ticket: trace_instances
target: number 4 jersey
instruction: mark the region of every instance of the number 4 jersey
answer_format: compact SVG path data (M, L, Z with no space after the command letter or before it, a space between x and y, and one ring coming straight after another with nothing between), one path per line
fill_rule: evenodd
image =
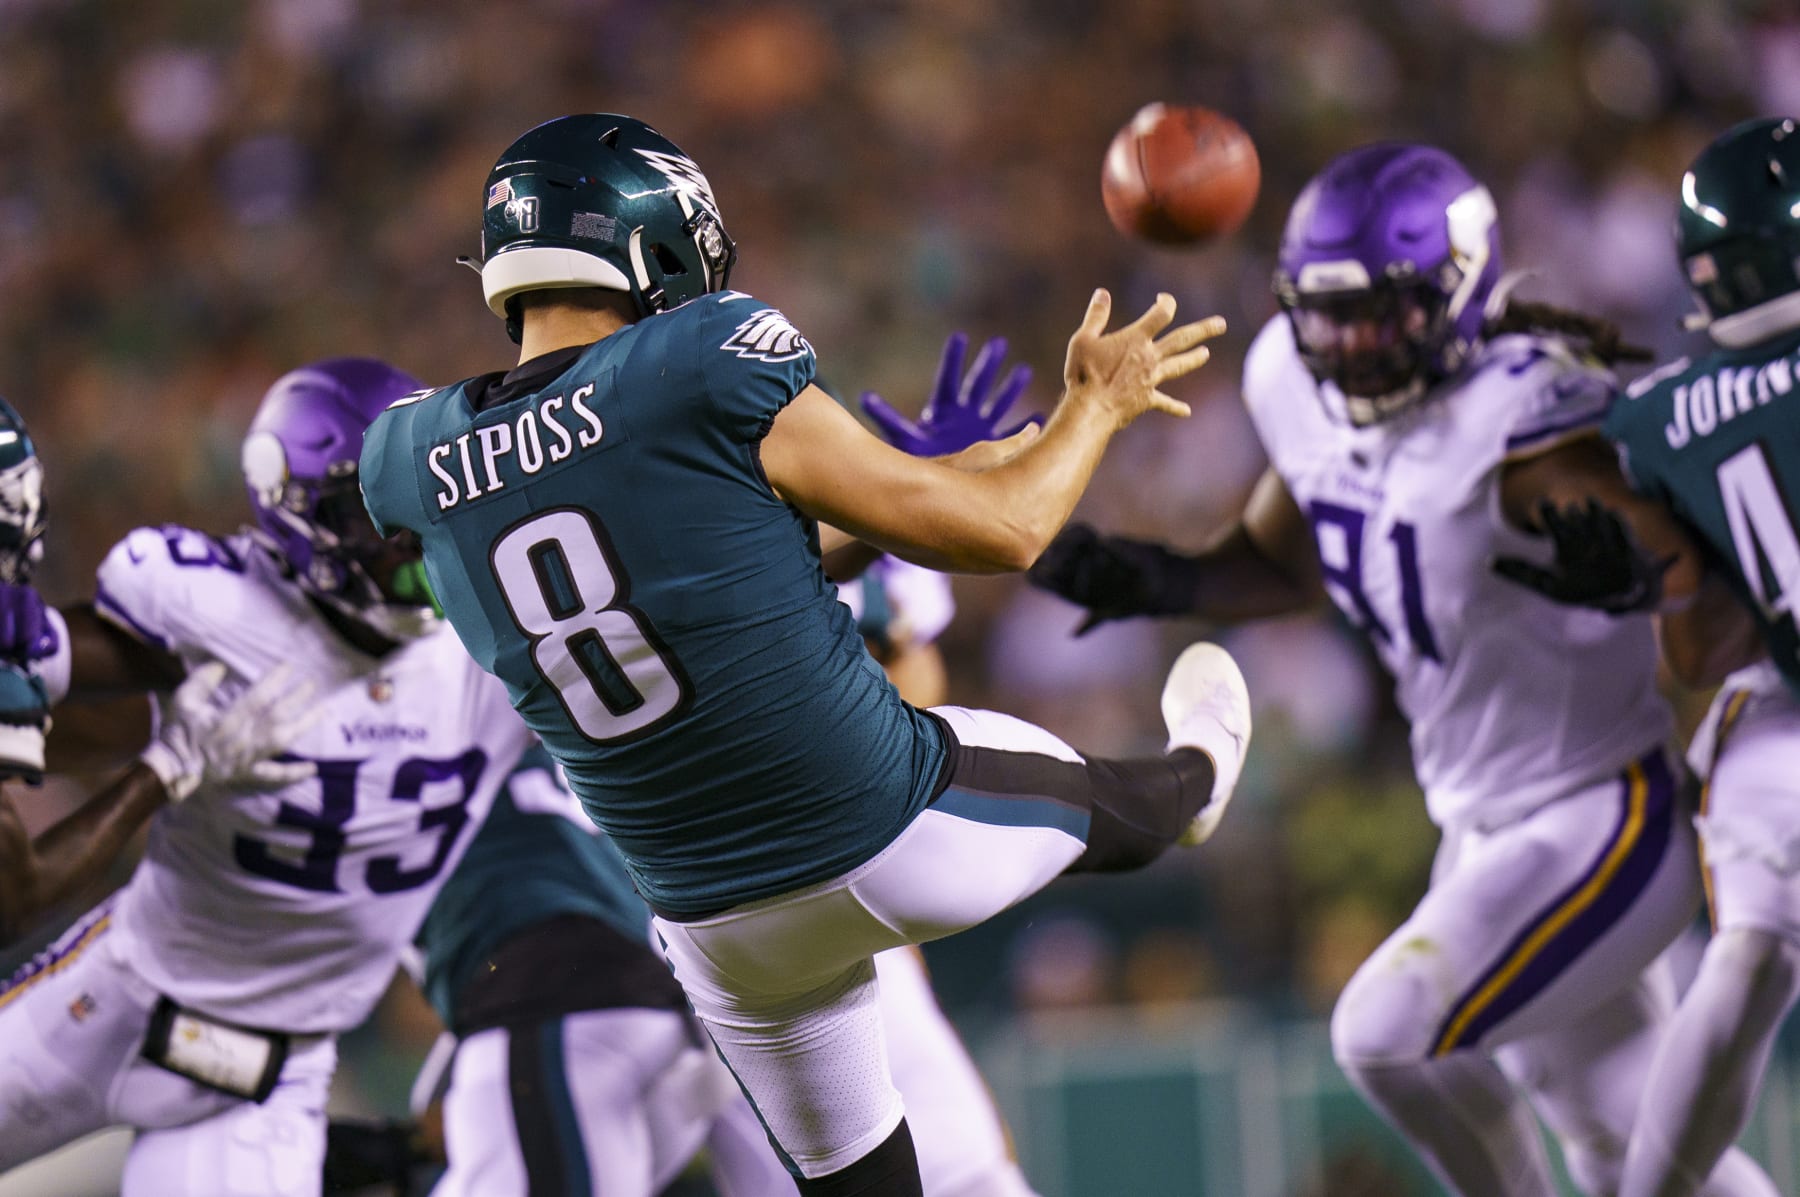
M1774 663L1793 689L1800 693L1800 633L1796 629L1795 601L1800 589L1800 422L1794 409L1800 405L1800 331L1747 348L1719 350L1697 360L1683 357L1636 381L1607 417L1605 432L1618 444L1633 486L1666 504L1699 532L1760 622Z
M1548 561L1544 541L1512 529L1500 510L1499 483L1505 461L1545 450L1568 436L1594 434L1614 389L1610 375L1582 366L1560 342L1520 336L1497 337L1470 367L1414 408L1387 422L1356 428L1336 412L1297 354L1288 320L1277 316L1260 333L1245 363L1245 399L1269 458L1313 528L1325 584L1335 604L1363 631L1396 679L1398 704L1409 719L1416 772L1435 822L1497 826L1622 767L1667 736L1671 720L1655 686L1656 652L1650 618L1614 616L1560 605L1493 574L1490 561L1503 554Z
M628 860L642 896L663 914L688 919L833 878L866 861L894 838L932 796L944 757L942 732L889 686L821 569L816 527L770 489L758 449L774 418L813 378L814 351L782 314L746 295L724 291L638 321L593 344L535 357L507 375L487 375L395 404L365 434L360 476L370 513L382 529L409 528L421 536L431 586L473 657L505 681L516 706L562 766L570 786Z
M243 533L220 541L182 527L137 529L112 550L99 569L96 604L100 613L136 637L194 663L216 657L243 678L256 677L283 660L319 682L324 714L289 750L318 764L318 777L275 791L242 795L205 786L152 821L145 856L122 891L113 916L128 965L181 1004L242 1025L298 1033L342 1031L360 1023L385 988L407 943L519 756L533 742L500 685L474 665L446 625L377 659L363 655L338 636L272 557Z

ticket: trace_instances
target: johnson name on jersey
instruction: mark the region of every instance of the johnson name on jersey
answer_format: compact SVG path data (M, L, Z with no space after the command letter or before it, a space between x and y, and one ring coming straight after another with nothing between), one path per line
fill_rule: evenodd
M291 754L318 762L317 777L277 791L244 795L205 787L152 821L145 857L120 895L114 918L130 966L183 1005L244 1025L301 1033L345 1030L361 1022L387 984L398 958L514 763L532 741L501 686L475 666L446 626L376 658L363 655L335 633L275 560L244 533L220 540L182 527L137 529L115 547L98 570L96 609L127 632L189 663L216 657L241 677L254 678L282 660L319 681L325 713L291 748Z
M1608 416L1605 432L1619 445L1632 485L1666 503L1702 536L1759 619L1774 662L1791 684L1800 690L1800 634L1796 630L1794 603L1800 592L1800 392L1800 330L1778 339L1739 349L1720 349L1696 360L1682 358L1637 380Z
M885 845L928 800L944 753L941 732L893 692L821 570L816 526L772 491L759 463L759 444L778 414L813 378L813 350L782 314L744 294L723 291L633 323L591 345L567 348L389 409L366 434L360 472L366 503L379 526L417 531L435 593L476 661L499 675L594 817L626 856L642 894L666 915L693 917L839 875ZM560 459L553 454L549 420L565 421L572 444Z
M1296 352L1290 321L1278 316L1260 332L1245 363L1245 399L1269 458L1313 528L1326 589L1347 618L1365 633L1396 680L1398 701L1411 722L1415 767L1434 821L1497 825L1617 768L1666 737L1670 719L1655 686L1655 647L1649 617L1622 618L1561 606L1492 574L1491 561L1500 554L1546 559L1545 543L1511 527L1500 513L1499 480L1503 463L1597 431L1614 389L1610 375L1579 361L1559 340L1505 335L1485 346L1477 360L1422 403L1391 420L1357 428L1345 418L1335 387L1317 384Z

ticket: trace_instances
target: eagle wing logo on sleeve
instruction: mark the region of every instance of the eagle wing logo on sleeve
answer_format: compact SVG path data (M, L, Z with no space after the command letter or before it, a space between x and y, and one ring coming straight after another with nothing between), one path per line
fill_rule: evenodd
M775 309L765 308L755 313L738 326L732 335L720 348L745 359L776 363L793 360L812 354L812 348L805 338L782 313Z

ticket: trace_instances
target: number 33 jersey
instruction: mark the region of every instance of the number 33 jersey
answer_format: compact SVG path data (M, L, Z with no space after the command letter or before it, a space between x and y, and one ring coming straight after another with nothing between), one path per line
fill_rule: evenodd
M1619 444L1628 473L1635 487L1664 502L1702 535L1760 623L1772 660L1792 689L1800 694L1800 632L1796 628L1796 596L1800 594L1800 422L1800 331L1747 347L1719 350L1698 360L1680 359L1636 381L1608 416L1605 432Z
M1514 530L1501 513L1499 485L1503 463L1596 431L1614 389L1610 374L1584 366L1558 341L1522 336L1497 337L1469 368L1416 407L1388 421L1358 429L1344 419L1296 353L1289 320L1277 316L1259 334L1246 361L1244 386L1247 405L1270 460L1312 527L1327 592L1344 615L1362 630L1396 680L1398 704L1410 721L1415 769L1434 822L1497 826L1617 769L1668 735L1671 719L1655 685L1656 649L1649 616L1617 617L1555 603L1492 573L1491 560L1504 554L1548 562L1545 540Z
M96 600L98 612L131 634L192 664L210 656L249 679L284 661L318 682L324 713L288 751L318 762L318 776L279 790L246 794L205 786L152 820L145 856L121 893L113 915L128 964L174 1000L239 1024L298 1033L345 1030L361 1022L385 988L402 952L521 752L533 741L499 685L474 664L445 625L377 659L362 654L338 636L271 556L243 534L221 540L173 526L137 529L115 547L99 568Z

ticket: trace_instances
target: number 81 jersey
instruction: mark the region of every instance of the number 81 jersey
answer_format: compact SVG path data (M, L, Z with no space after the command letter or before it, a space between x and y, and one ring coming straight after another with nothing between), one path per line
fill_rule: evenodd
M501 686L472 662L446 624L376 660L341 639L272 557L243 533L222 540L172 526L137 529L115 547L100 567L95 601L98 613L132 635L192 664L215 657L242 678L255 678L282 660L318 682L324 713L288 750L318 763L318 776L273 792L239 793L203 786L181 804L162 810L151 824L145 856L119 896L112 918L128 964L162 992L186 1005L239 1024L297 1033L341 1031L359 1024L383 992L400 957L518 757L532 741Z
M1742 349L1722 349L1697 360L1682 358L1638 380L1608 416L1605 431L1617 443L1634 486L1668 505L1704 537L1760 623L1774 663L1792 688L1800 693L1800 632L1796 628L1796 595L1800 593L1800 419L1800 331Z
M1312 526L1326 589L1343 614L1364 633L1396 680L1397 702L1410 721L1415 769L1434 822L1497 826L1613 771L1668 736L1671 720L1656 687L1655 636L1648 616L1618 617L1552 602L1491 572L1491 560L1502 554L1547 561L1545 542L1510 527L1499 508L1502 464L1596 431L1613 390L1611 375L1582 365L1560 342L1523 336L1497 337L1472 365L1419 405L1384 423L1355 428L1334 407L1335 391L1314 381L1295 349L1289 320L1277 316L1260 333L1245 363L1245 402L1272 464Z

